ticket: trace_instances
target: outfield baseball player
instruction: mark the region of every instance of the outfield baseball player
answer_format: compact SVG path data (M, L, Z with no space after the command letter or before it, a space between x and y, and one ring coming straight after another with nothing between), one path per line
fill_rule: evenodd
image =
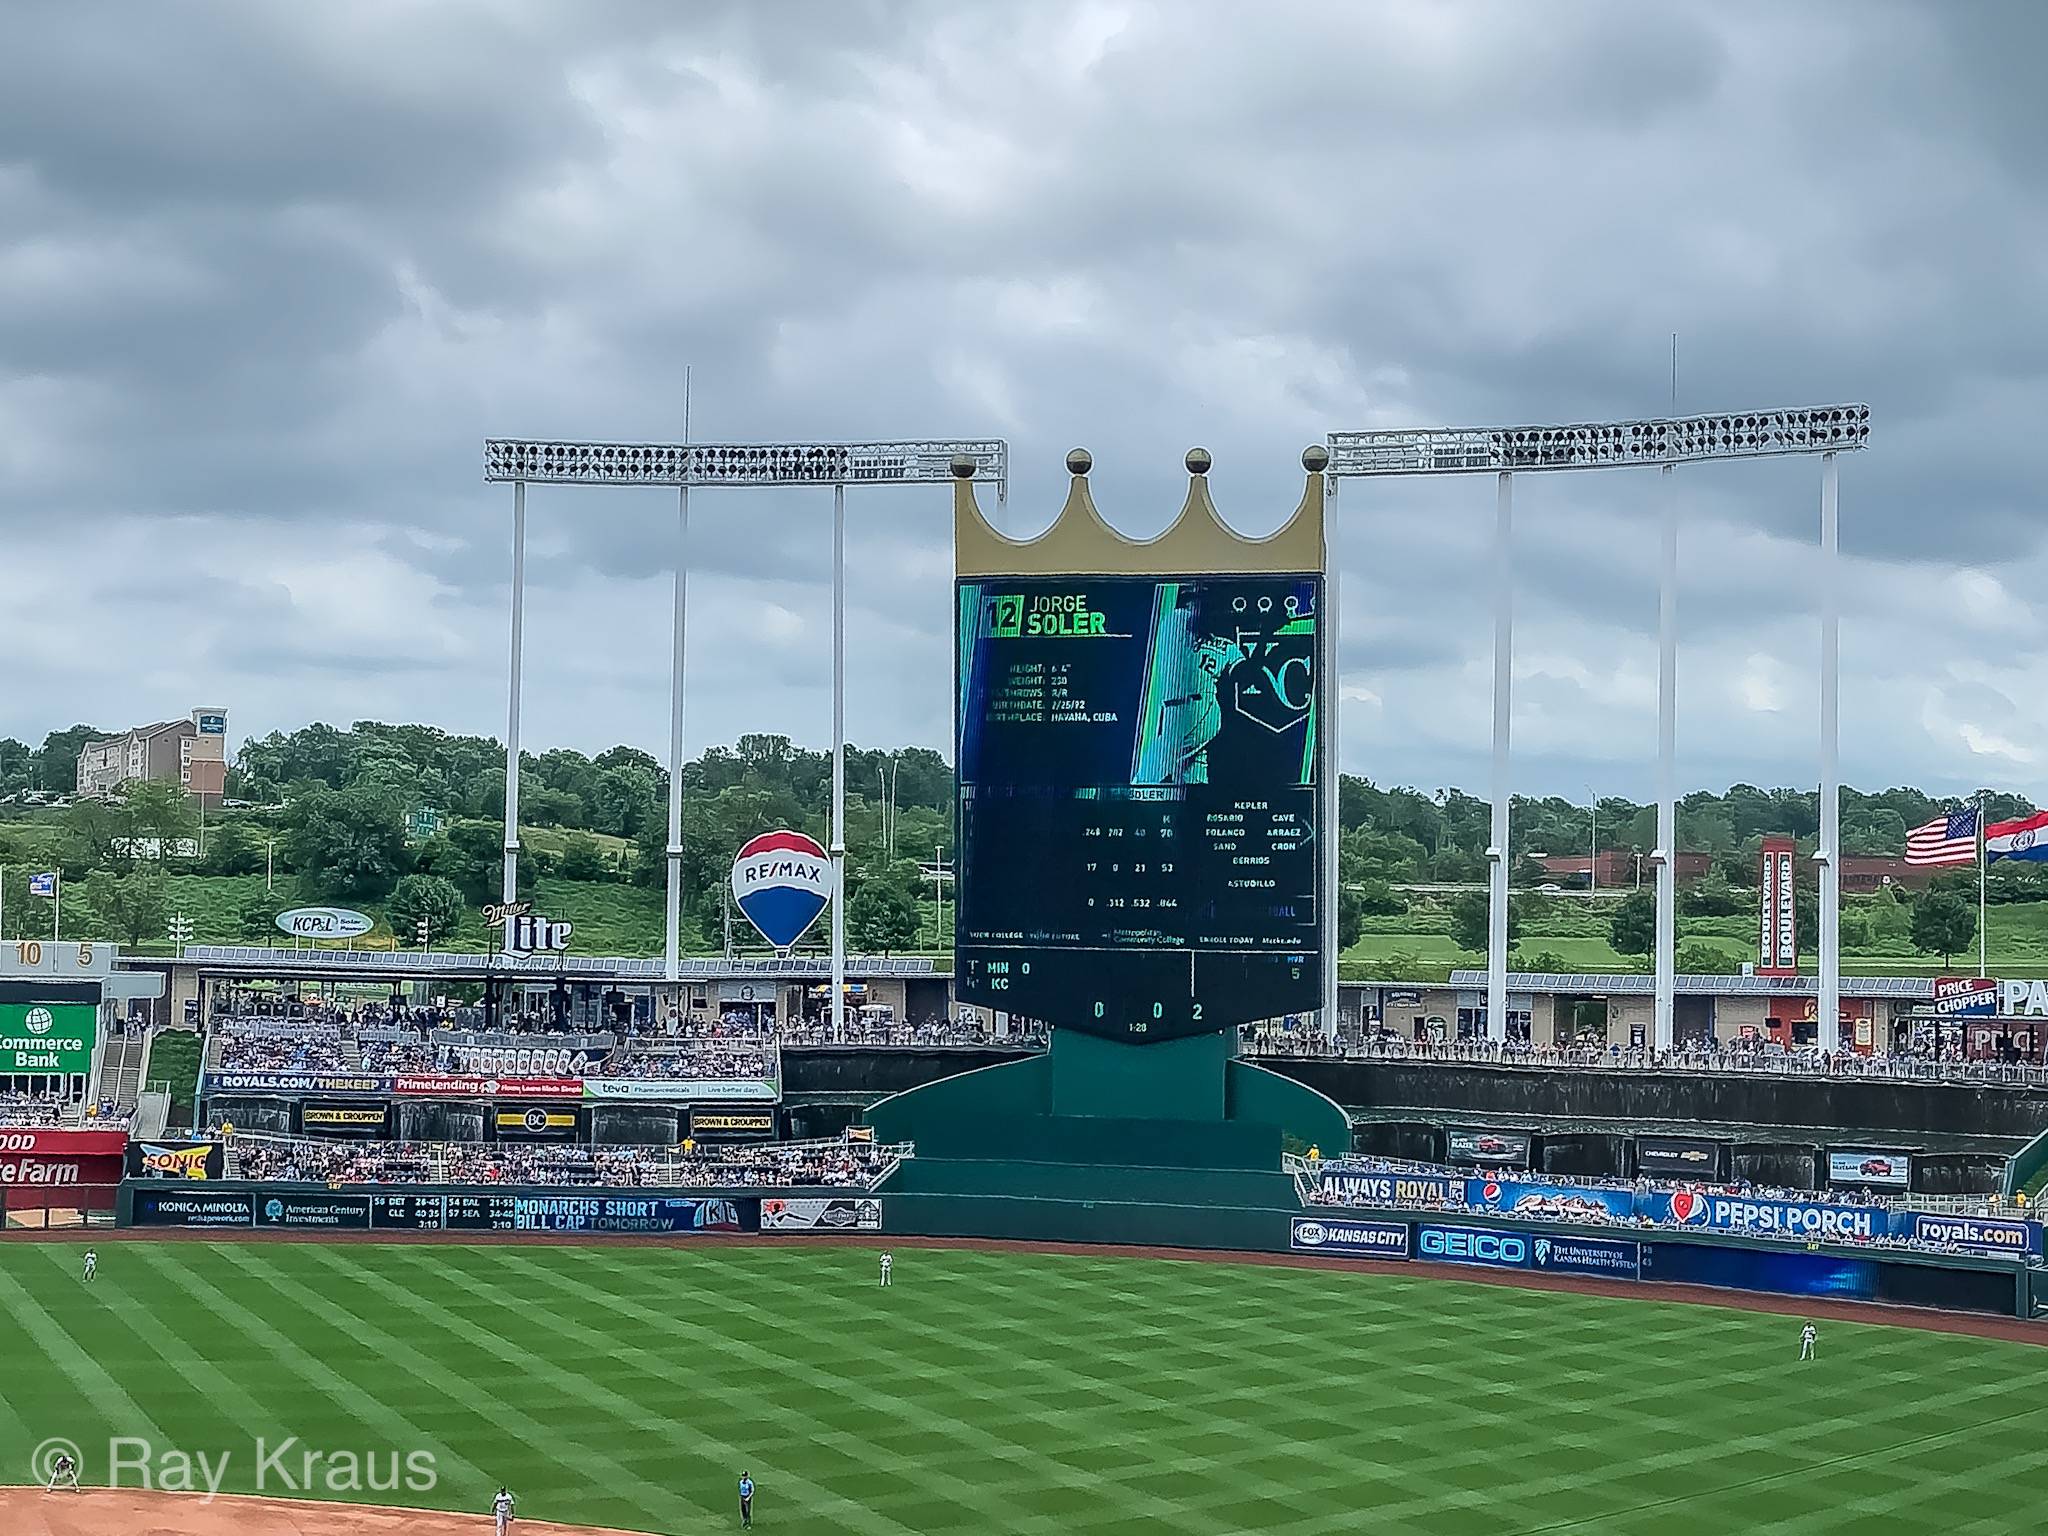
M83 1281L90 1282L95 1278L96 1270L96 1251L90 1248L85 1251L83 1258Z
M491 1511L494 1517L496 1536L507 1536L513 1517L515 1501L506 1487L501 1486L492 1502Z
M743 1473L738 1484L739 1503L743 1529L751 1529L752 1505L754 1494L754 1484L749 1473Z
M65 1486L74 1491L80 1491L75 1462L74 1458L67 1453L60 1452L55 1459L45 1492L54 1491L61 1486Z
M892 1255L885 1251L880 1256L880 1283L884 1288L891 1284Z
M1802 1328L1800 1336L1800 1361L1810 1361L1816 1358L1815 1349L1817 1334L1816 1326L1809 1321Z

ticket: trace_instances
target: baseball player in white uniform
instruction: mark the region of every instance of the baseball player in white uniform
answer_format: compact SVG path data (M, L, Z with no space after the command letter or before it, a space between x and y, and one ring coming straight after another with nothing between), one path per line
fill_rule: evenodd
M88 1247L83 1256L83 1281L90 1282L96 1277L96 1251Z
M70 1454L60 1452L54 1460L50 1477L45 1492L54 1491L62 1485L74 1491L80 1491L75 1460Z
M892 1255L885 1251L880 1256L880 1283L884 1288L891 1284Z
M494 1517L496 1536L507 1536L513 1517L514 1509L514 1500L506 1487L501 1486L492 1502L491 1511Z
M1817 1336L1816 1326L1809 1321L1802 1328L1800 1336L1800 1361L1810 1361L1816 1358L1815 1348Z

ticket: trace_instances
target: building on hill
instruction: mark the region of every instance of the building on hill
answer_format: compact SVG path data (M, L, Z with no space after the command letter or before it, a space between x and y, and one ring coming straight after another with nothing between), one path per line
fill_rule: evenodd
M1628 850L1609 849L1600 851L1597 858L1597 886L1603 890L1630 888L1654 880L1654 870L1647 859ZM1539 855L1534 860L1551 876L1585 882L1596 861L1587 853ZM1674 877L1679 886L1689 885L1703 878L1711 871L1714 855L1704 852L1679 852L1674 865Z
M129 783L141 781L176 783L192 794L217 800L225 793L227 718L225 709L197 708L186 718L134 728L117 736L86 742L79 751L76 790L80 796L105 798Z
M1874 856L1844 855L1840 860L1840 889L1845 894L1874 894L1889 887L1922 888L1936 875L1944 872L1943 868L1909 865L1902 856Z

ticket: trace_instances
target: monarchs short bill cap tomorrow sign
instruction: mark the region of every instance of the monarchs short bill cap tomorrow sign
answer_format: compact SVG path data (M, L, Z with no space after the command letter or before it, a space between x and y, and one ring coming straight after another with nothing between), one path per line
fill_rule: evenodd
M833 869L830 857L816 840L795 831L780 830L756 836L742 847L734 861L730 875L732 895L743 914L772 946L781 951L792 947L820 916L832 894Z

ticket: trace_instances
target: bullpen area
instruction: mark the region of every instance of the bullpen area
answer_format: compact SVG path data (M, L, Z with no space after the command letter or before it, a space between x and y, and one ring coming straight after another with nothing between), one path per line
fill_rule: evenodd
M97 1278L82 1279L83 1241L16 1242L0 1248L0 1308L13 1322L0 1415L0 1463L10 1481L46 1480L57 1440L74 1446L85 1491L0 1493L5 1530L135 1531L135 1516L104 1485L197 1490L152 1512L153 1530L257 1533L281 1528L269 1507L198 1496L217 1491L465 1512L478 1530L499 1483L509 1483L525 1520L660 1534L737 1529L737 1479L755 1479L757 1529L782 1532L1474 1532L1996 1532L2031 1527L2048 1439L2037 1346L1819 1316L1818 1359L1799 1362L1799 1316L1475 1283L1383 1265L1327 1269L1089 1254L894 1246L893 1284L879 1285L877 1245L703 1239L661 1245L116 1239L99 1245Z

